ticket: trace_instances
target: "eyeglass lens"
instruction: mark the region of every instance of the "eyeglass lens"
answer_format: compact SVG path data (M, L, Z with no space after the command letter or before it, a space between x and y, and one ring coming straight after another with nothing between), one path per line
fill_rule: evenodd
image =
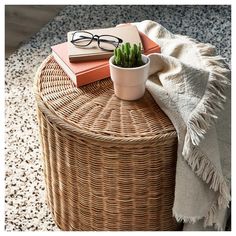
M92 40L92 37L93 35L89 33L85 32L75 32L73 36L73 42L74 40L73 44L77 46L86 46L90 44Z
M99 44L100 48L107 50L113 50L118 46L119 42L120 41L116 38L112 36L104 35L105 36L100 36L99 40Z

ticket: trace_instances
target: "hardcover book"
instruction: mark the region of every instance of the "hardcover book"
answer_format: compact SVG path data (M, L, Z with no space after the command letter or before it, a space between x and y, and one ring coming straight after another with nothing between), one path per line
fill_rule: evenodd
M143 51L143 46L139 34L137 27L130 24L128 24L122 27L116 27L99 29L95 29L83 31L71 31L67 33L68 45L68 54L70 62L83 61L103 59L109 59L113 53L115 43L118 43L117 38L121 39L123 43L129 42L132 44L141 44L141 48ZM73 44L70 40L74 39L75 43ZM96 35L92 41L89 39ZM111 36L115 36L113 41ZM98 36L98 35L100 40L98 44ZM109 41L114 43L109 43ZM103 50L103 48L107 50Z
M110 73L108 59L90 61L82 62L71 63L69 60L67 48L68 48L68 42L67 42L52 46L52 54L57 62L77 87L91 83L95 81L110 77ZM147 55L151 53L160 53L160 46L150 39L143 33L139 32L142 43L144 49L143 53Z

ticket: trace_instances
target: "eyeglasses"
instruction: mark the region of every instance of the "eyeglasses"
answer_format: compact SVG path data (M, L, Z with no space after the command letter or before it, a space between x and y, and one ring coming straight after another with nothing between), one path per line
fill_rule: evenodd
M79 47L85 47L91 44L93 40L97 41L98 47L103 50L112 52L116 48L120 45L119 44L123 42L123 40L122 39L115 36L109 35L93 35L92 33L85 31L77 31L72 34L72 38L71 43L76 46Z

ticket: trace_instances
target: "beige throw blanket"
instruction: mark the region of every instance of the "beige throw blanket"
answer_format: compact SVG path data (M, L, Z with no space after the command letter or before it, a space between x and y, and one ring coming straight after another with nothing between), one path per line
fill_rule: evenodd
M138 28L150 38L161 46L161 54L155 54L151 55L151 68L149 80L147 82L147 88L158 104L168 116L177 130L178 138L178 151L176 173L176 179L175 196L173 210L173 216L179 221L185 221L184 230L204 230L204 227L211 226L215 229L222 230L224 229L226 209L230 200L230 193L228 183L222 172L222 160L219 155L217 139L214 122L217 117L217 112L223 108L223 104L225 100L224 90L229 83L229 78L230 72L223 60L220 56L216 56L212 45L200 43L185 36L174 35L159 24L152 21L145 21L138 23L134 23Z

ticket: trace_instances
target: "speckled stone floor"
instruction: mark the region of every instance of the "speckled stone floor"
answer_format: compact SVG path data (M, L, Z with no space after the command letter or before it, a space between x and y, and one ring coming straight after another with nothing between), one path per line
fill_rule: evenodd
M43 176L42 163L38 135L38 131L33 90L33 81L35 73L39 65L51 51L50 46L59 43L66 41L66 32L71 30L80 29L85 29L97 27L110 27L122 22L135 22L147 19L153 20L158 22L174 33L187 35L200 41L210 43L216 46L218 53L226 58L230 66L231 60L231 10L230 6L153 6L149 5L141 6L119 6L115 5L105 6L83 5L85 6L68 6L61 11L58 15L6 60L5 65L6 69L5 88L5 115L6 119L5 128L6 133L5 138L5 167L6 171L5 184L5 229L8 231L33 231L37 230L52 231L59 230L53 221L52 216L45 202L45 186ZM231 102L230 97L230 90L228 90L228 95L229 99L226 105L225 111L220 115L218 131L220 133L221 151L226 157L230 157L230 106ZM230 177L230 173L226 174Z

